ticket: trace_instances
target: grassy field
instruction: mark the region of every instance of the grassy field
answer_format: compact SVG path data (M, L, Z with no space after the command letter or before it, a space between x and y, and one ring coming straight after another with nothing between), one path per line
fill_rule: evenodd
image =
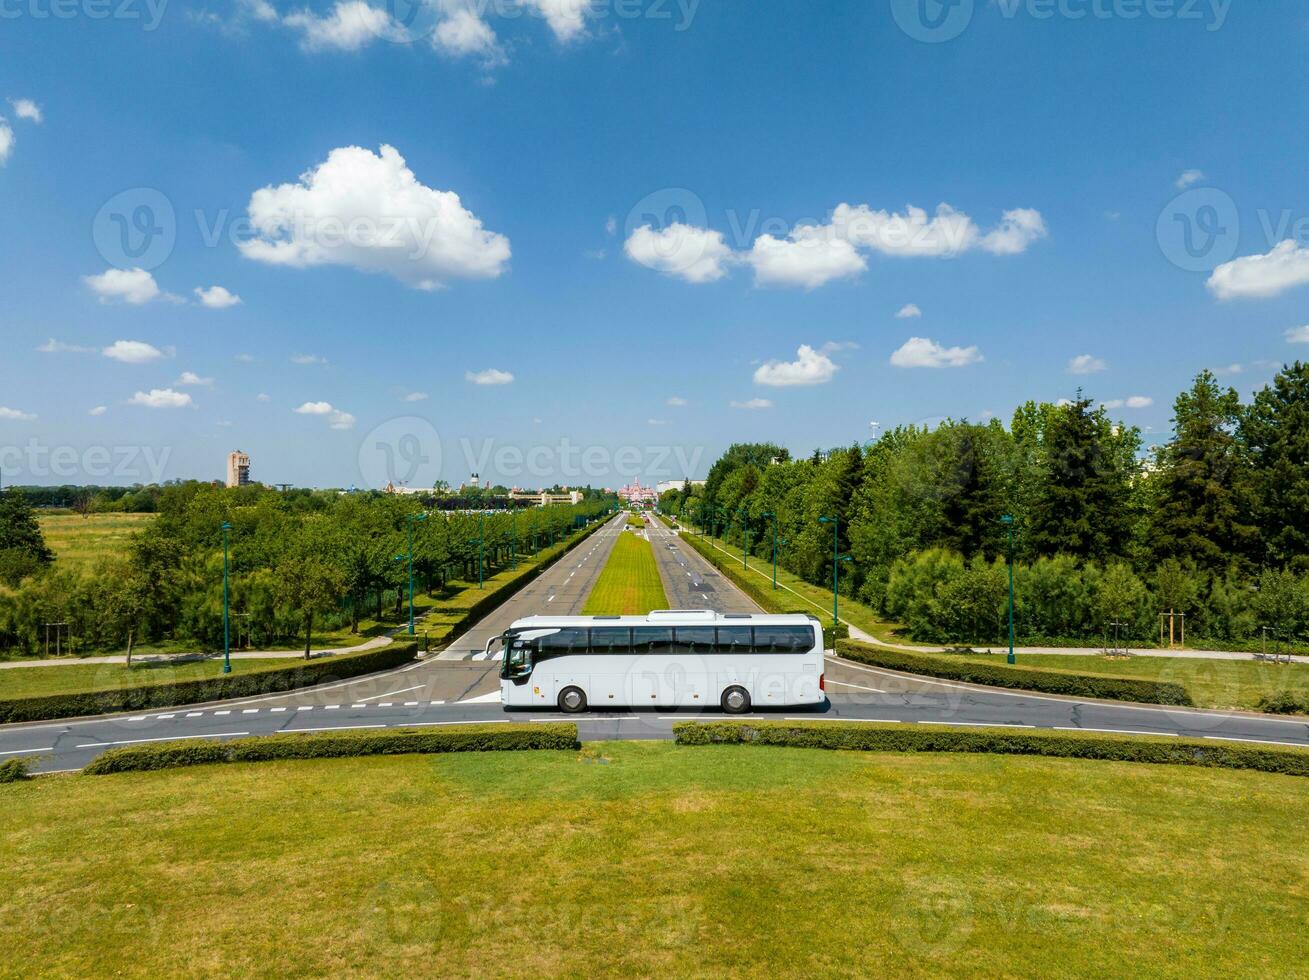
M131 536L154 518L154 514L92 514L85 518L73 513L38 514L41 529L47 544L55 554L57 562L64 566L89 566L99 559L121 551Z
M668 604L650 543L643 537L633 533L622 533L618 537L583 611L583 615L643 615L655 609L666 609Z
M379 975L940 976L1284 976L1300 972L1309 955L1309 836L1303 780L1255 773L1034 758L835 753L746 747L681 748L665 743L594 743L581 753L519 753L264 763L93 778L70 775L0 786L0 945L0 975Z
M131 668L121 664L65 664L47 667L20 667L0 669L0 699L98 691L202 679L221 676L223 662L219 659L171 665L165 664L134 664ZM232 660L232 673L251 673L293 666L300 660L294 657L278 659Z
M1309 664L1278 665L1256 661L1235 661L1137 656L1129 658L1019 653L1018 665L1058 669L1076 673L1107 674L1178 683L1186 688L1196 706L1223 709L1256 710L1261 697L1287 692L1309 702ZM963 657L968 661L992 664L1004 664L1005 656L998 654Z

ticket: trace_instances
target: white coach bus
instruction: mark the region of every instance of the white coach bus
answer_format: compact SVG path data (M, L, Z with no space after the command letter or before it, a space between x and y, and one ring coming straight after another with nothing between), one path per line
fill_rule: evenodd
M505 708L554 707L569 713L614 707L717 707L736 715L752 708L819 704L825 700L823 671L824 657L822 628L815 618L807 615L720 614L710 610L686 611L657 611L641 617L530 617L518 621L487 645L488 655L497 643L502 644L501 693Z

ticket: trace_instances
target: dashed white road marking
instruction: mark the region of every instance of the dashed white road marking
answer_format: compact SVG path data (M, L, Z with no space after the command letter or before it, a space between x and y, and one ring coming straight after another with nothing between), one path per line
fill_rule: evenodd
M241 714L251 714L258 713L259 709L243 709Z
M53 751L53 747L36 747L25 749L0 751L0 755L16 755L40 752Z
M230 710L219 710L214 712L214 716L223 716L232 714Z

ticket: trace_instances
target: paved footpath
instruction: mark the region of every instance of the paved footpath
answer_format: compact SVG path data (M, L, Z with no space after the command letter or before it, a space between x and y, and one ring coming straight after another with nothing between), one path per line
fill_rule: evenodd
M284 732L455 726L473 723L528 724L557 720L577 721L581 739L668 739L676 721L721 718L719 711L620 710L573 717L553 712L506 712L499 703L498 663L484 656L484 643L455 643L450 653L465 659L430 658L393 670L285 694L141 713L0 727L0 759L31 755L39 772L78 769L109 747L180 739L219 739ZM829 703L812 710L789 709L743 716L757 718L1058 729L1182 736L1253 745L1309 745L1309 719L1064 698L950 682L887 671L829 656L825 667ZM622 513L487 617L476 629L491 635L524 615L553 612L567 598L569 613L580 608L627 516ZM670 602L701 594L695 583L713 585L714 603L727 611L751 611L755 604L675 535L664 535L653 533L664 576L689 581L690 586L670 587Z

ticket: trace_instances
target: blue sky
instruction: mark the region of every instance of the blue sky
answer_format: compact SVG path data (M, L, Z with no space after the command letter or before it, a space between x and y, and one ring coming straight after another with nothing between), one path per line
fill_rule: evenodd
M861 3L577 1L434 0L401 31L396 4L321 4L80 0L56 18L48 0L0 2L0 264L0 464L7 482L129 482L154 476L219 478L229 449L250 451L258 480L340 486L374 484L386 458L427 458L395 476L460 483L472 468L514 484L589 483L701 475L730 441L772 439L802 451L869 438L871 428L950 417L1006 418L1022 400L1070 397L1079 385L1156 439L1168 429L1172 398L1200 368L1220 369L1245 393L1309 349L1309 325L1308 12L1293 0L1176 2L1135 0L958 0L967 25L954 39L925 43L896 22L916 15L912 0ZM913 230L910 205L934 219L941 203L967 216ZM217 286L241 302L211 309L194 290ZM330 238L332 219L363 221L346 244ZM1195 257L1178 237L1189 221Z

